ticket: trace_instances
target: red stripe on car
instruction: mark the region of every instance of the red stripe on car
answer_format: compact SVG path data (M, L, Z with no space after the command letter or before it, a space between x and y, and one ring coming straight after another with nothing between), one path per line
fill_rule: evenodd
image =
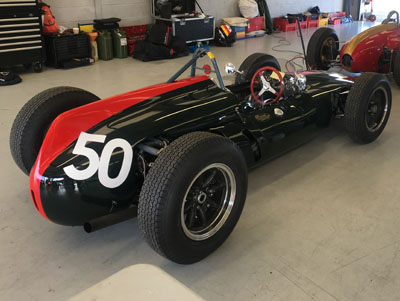
M40 194L40 183L44 172L54 159L58 156L79 137L80 133L87 131L97 124L130 107L153 97L209 79L209 76L199 76L185 79L171 83L164 83L130 92L102 100L68 111L58 116L51 125L44 140L36 161L30 175L30 188L33 193L32 197L36 208L42 216L48 219L42 205Z

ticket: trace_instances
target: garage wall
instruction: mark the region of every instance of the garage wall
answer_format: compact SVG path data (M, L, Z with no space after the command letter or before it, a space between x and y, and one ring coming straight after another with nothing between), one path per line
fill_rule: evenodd
M76 27L76 23L84 23L91 22L96 18L100 18L117 17L122 19L121 25L135 25L151 23L150 2L149 0L43 0L52 7L51 9L59 25L70 27Z
M150 15L150 0L44 0L49 4L59 24L70 27L74 27L78 22L82 23L91 21L96 18L118 17L122 19L122 25L134 25L151 23L152 19ZM338 11L343 9L343 0L333 0L329 1L323 0L267 0L271 13L272 17L276 17L281 16L287 13L295 13L302 12L314 6L318 5L322 11ZM214 15L217 21L224 17L235 16L239 15L238 4L238 0L198 0L198 1L206 13Z
M288 13L298 13L303 12L314 6L318 6L322 12L343 11L343 0L329 0L331 1L323 0L267 0L270 11L272 17L279 17ZM207 14L213 14L216 16L216 20L226 17L239 15L238 0L197 0Z
M44 0L45 3L49 4L58 24L63 25L69 27L76 27L77 22L84 23L91 22L95 17L95 11L94 0Z

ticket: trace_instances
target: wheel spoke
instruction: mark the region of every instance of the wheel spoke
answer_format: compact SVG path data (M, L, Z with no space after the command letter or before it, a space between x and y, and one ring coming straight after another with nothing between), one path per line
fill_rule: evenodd
M278 93L275 89L270 86L269 87L268 91L274 94L274 95L278 95Z
M184 211L185 214L191 210L192 208L193 210L193 205L191 204L185 208Z
M211 198L207 198L207 204L211 205L209 206L215 209L219 210L221 209L221 205L219 205L213 200Z
M259 93L258 96L262 96L264 93L268 91L267 89L263 88L262 88Z
M187 224L188 228L191 228L193 226L196 214L196 209L193 207L190 208L192 209L189 216L188 225Z
M261 76L261 80L264 86L267 86L268 85L268 81L266 80L264 76Z
M206 188L209 184L210 185L211 182L214 178L216 174L216 170L213 170L210 174L205 180L202 185L202 188Z
M202 224L201 226L203 227L207 225L207 219L205 215L205 211L199 206L198 208L197 206L197 212L199 213L199 217L201 220Z
M215 191L217 191L226 187L225 183L221 183L214 185L210 188L213 189Z

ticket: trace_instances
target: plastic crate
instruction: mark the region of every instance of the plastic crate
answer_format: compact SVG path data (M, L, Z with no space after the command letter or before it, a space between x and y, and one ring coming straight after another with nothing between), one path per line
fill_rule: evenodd
M296 23L289 23L288 19L282 18L275 18L274 21L274 27L278 30L282 31L283 32L294 31L298 29L297 21Z
M314 27L318 27L319 25L319 23L320 17L317 18L319 19L313 20L310 18L312 17L307 17L307 23L308 23L307 27L309 28Z
M257 31L264 30L265 28L264 17L262 16L258 17L250 18L248 20L248 26L246 27L246 31L247 33Z
M333 25L337 25L341 24L341 19L339 18L335 18L333 19L329 19L328 24Z
M328 17L334 19L340 17L344 17L346 16L346 12L332 12L328 14Z
M300 26L303 30L304 29L308 28L308 21L307 20L305 21L300 21ZM296 22L297 24L297 21Z

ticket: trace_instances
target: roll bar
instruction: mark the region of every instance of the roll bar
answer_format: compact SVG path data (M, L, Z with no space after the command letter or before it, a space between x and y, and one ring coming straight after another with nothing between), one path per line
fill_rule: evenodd
M171 83L177 80L187 69L191 67L191 77L197 76L196 75L196 70L201 70L216 73L217 77L220 87L222 90L226 90L218 64L215 57L212 52L207 50L203 48L198 48L195 52L191 60L187 63L176 73L167 81L167 83ZM206 68L197 67L197 60L207 55L209 57L213 65L214 69L215 70L204 69Z
M390 11L387 17L382 23L382 24L386 24L393 20L394 21L396 22L399 27L400 25L400 21L399 14L398 12L393 10L394 11ZM395 15L398 17L395 19L393 19L392 16Z

